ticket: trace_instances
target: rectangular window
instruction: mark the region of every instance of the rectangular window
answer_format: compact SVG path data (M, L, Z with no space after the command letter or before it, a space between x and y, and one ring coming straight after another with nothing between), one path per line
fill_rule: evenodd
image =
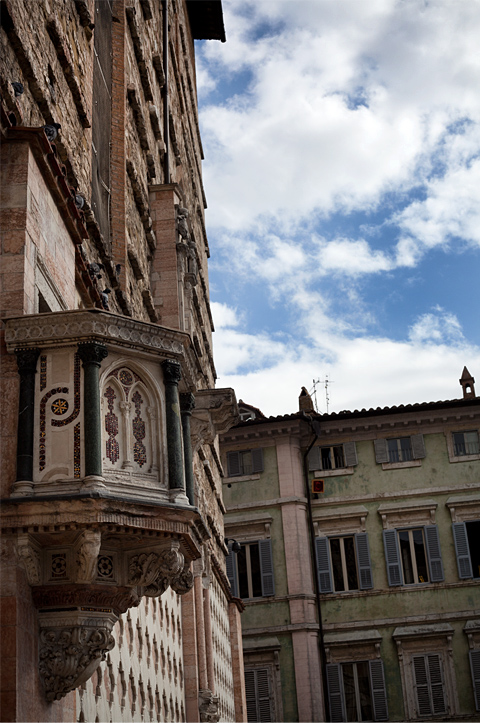
M428 525L423 527L396 530L394 529L384 530L383 535L388 578L390 586L417 584L432 582L439 582L445 580L437 525Z
M308 457L310 470L321 470L326 471L330 470L343 469L354 466L358 464L355 442L347 442L343 444L326 446L314 446L310 451Z
M255 542L241 543L241 549L237 554L231 551L226 561L227 567L227 573L234 596L240 597L245 599L270 596L275 595L272 549L270 539Z
M390 463L410 461L413 459L413 452L410 437L402 437L404 438L387 439L388 456Z
M461 432L453 433L454 455L457 456L463 456L480 454L479 436L477 431L467 431L465 432Z
M383 664L379 658L371 661L349 662L327 665L327 681L329 698L330 718L333 722L348 721L383 721L388 720L388 713Z
M473 521L453 523L453 530L459 575L460 579L475 578L480 578L480 520Z
M403 571L404 583L409 584L425 583L429 581L425 546L423 534L423 528L400 530L398 534Z
M373 581L367 533L358 533L354 535L334 537L316 537L316 548L317 568L319 585L321 593L341 592L370 589L373 587Z
M420 717L431 717L447 713L446 701L444 691L443 673L440 655L435 653L421 655L414 655L412 659L416 692L417 714Z
M263 471L263 450L259 447L258 449L227 452L227 459L228 477L248 475L261 472Z
M335 591L359 590L354 540L354 536L349 537L329 538L334 586Z
M270 687L268 667L260 669L245 669L245 682L247 713L247 717L248 723L268 723L274 720Z

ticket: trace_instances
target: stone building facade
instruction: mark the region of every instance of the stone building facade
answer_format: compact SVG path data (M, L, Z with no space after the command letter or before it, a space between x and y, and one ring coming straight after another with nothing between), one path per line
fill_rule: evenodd
M219 435L239 418L233 389L216 389L207 265L209 250L204 218L206 204L201 175L202 148L198 124L194 40L226 40L220 0L1 0L0 70L1 116L1 201L2 425L1 429L2 613L1 719L7 721L182 721L246 720L240 616L244 604L232 595L226 574Z
M228 473L224 480L225 528L231 551L227 566L233 590L244 599L243 637L248 719L257 721L452 720L480 720L480 397L476 396L473 376L465 368L460 379L462 398L447 401L317 415L306 389L300 396L299 413L267 419L255 408L239 402L242 422L221 436L222 461Z

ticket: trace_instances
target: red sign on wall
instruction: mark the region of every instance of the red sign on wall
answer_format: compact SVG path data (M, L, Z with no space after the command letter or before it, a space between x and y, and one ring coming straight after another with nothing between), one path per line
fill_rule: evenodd
M322 479L315 479L315 477L312 481L312 493L324 493L324 480Z

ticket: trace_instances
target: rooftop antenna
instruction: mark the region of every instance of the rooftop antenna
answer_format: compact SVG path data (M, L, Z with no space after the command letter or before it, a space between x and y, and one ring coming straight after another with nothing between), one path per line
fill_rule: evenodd
M312 392L310 392L311 396L313 394L315 410L318 414L320 412L319 411L317 399L317 394L316 385L322 383L318 380L313 379L312 381L313 385Z
M315 408L318 413L317 397L316 386L318 384L323 384L325 389L325 393L326 407L327 415L329 412L329 401L330 401L328 389L329 384L333 383L328 377L328 375L326 375L324 380L313 380L313 393L315 401Z

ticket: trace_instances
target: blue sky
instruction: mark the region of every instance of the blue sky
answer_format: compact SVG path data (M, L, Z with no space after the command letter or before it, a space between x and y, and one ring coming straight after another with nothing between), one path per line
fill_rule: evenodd
M480 380L480 93L480 5L477 0L258 0L223 0L227 43L197 42L197 67L201 126L205 157L203 167L208 206L206 218L210 247L210 289L215 326L214 347L219 387L232 386L239 397L273 415L297 411L300 387L312 388L314 379L329 379L330 411L456 398L462 394L458 381L464 365ZM326 411L324 392L318 394L319 411Z

